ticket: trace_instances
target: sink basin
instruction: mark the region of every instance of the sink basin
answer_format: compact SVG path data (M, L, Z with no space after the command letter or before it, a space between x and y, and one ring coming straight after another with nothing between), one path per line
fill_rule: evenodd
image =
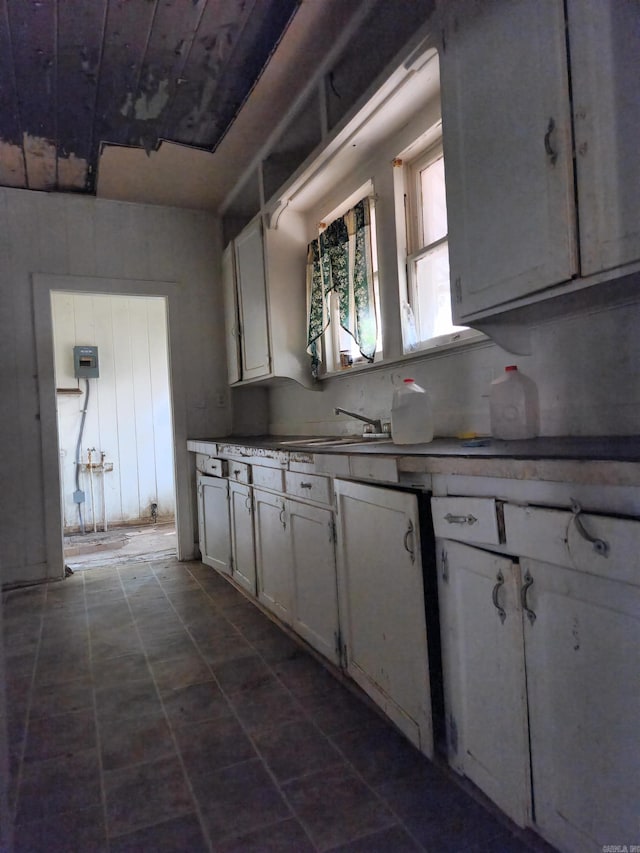
M376 444L385 441L390 441L389 437L379 438L372 438L368 439L361 436L345 436L341 437L321 437L279 442L282 446L313 447L319 448L324 447L336 447L348 445L365 444Z

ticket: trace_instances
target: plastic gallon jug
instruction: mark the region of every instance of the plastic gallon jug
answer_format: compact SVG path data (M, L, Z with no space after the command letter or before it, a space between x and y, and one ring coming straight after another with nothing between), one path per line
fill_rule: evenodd
M412 379L408 378L403 380L402 385L394 390L391 412L391 431L394 444L411 444L424 443L432 441L434 432L433 411L430 395Z
M525 439L537 436L539 428L539 411L537 387L532 379L519 372L516 365L505 366L505 374L493 381L490 388L490 411L491 433L495 439Z

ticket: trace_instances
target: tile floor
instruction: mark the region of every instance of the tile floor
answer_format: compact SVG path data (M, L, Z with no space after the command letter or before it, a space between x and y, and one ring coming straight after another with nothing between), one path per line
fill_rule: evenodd
M4 619L11 758L11 806L15 815L15 851L113 851L265 851L367 853L414 851L479 851L511 853L548 849L532 835L512 832L507 820L491 813L454 783L446 772L424 758L388 724L216 573L204 565L166 559L81 571L64 581L5 593Z

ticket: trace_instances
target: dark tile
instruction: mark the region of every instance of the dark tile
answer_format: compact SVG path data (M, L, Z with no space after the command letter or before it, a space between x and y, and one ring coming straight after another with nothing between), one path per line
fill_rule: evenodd
M94 662L142 652L142 645L137 631L133 623L125 626L113 628L101 628L93 630L91 634L91 657Z
M41 651L38 657L35 676L35 683L38 687L46 685L62 683L90 677L88 646L86 652L83 648L77 650L71 646L57 652Z
M200 777L205 776L216 770L256 757L254 748L235 719L219 719L178 728L175 733L188 774L192 781Z
M99 607L107 603L121 602L125 604L125 597L124 592L119 584L110 588L88 588L85 593L86 599L86 605L88 609Z
M300 650L300 645L294 640L282 632L276 630L274 633L252 640L252 645L266 662L272 664L287 660L296 656Z
M206 646L210 645L214 645L221 640L228 639L238 639L248 650L251 647L242 639L240 634L235 627L222 616L216 613L204 616L201 620L190 620L190 624L187 626L189 633L197 644Z
M151 664L161 661L179 657L187 656L196 654L196 648L188 633L184 629L179 632L172 634L148 637L144 645L144 649Z
M92 661L93 678L97 688L101 688L120 685L132 681L151 680L151 675L145 655L140 652L106 659L100 659Z
M448 806L446 810L440 810L437 816L425 814L408 818L405 823L410 833L424 846L428 849L434 848L443 853L455 853L479 845L484 852L492 840L503 834L505 828L482 807L469 798L468 802L463 805L457 804Z
M288 819L275 824L271 824L238 837L214 845L215 853L312 853L315 849L301 825L295 819Z
M192 684L210 681L212 677L211 670L194 648L194 653L169 660L163 660L152 664L153 675L157 685L161 692L168 690L178 689Z
M110 853L207 853L209 848L203 836L197 816L193 814L189 814L111 839L110 846Z
M127 833L144 826L148 826L170 818L193 812L194 807L180 763L177 758L171 757L148 763L104 772L104 784L106 793L108 830L110 837Z
M230 694L240 691L254 689L270 683L276 684L272 671L258 655L253 655L226 661L213 667L215 675L224 691Z
M184 624L174 612L168 613L164 611L154 611L152 610L136 616L136 624L144 643L154 637L178 633L184 629Z
M391 826L395 823L394 817L373 793L349 770L342 766L320 771L285 784L283 790L296 815L307 829L313 842L323 851Z
M44 606L46 611L57 610L85 610L85 603L84 586L81 579L77 580L75 577L66 581L50 585L46 597Z
M464 853L532 853L532 849L538 849L537 846L533 848L522 841L513 835L505 831L501 834L489 840L481 841L471 846ZM549 853L555 853L554 849L547 846Z
M264 731L255 735L254 744L275 777L282 782L314 772L344 762L342 757L323 734L312 724L306 721L300 721Z
M96 572L89 571L83 572L85 587L85 595L100 590L105 590L121 588L120 578L117 569L108 569L104 568Z
M37 644L33 643L30 647L20 649L10 647L6 650L5 665L5 672L8 679L24 676L32 677L35 665L37 649Z
M47 717L55 715L80 711L87 709L93 709L93 686L90 679L85 678L55 685L47 685L35 688L33 693L30 710L30 719L34 720L43 717Z
M408 834L401 826L394 826L387 829L331 849L331 853L414 853L423 850ZM434 850L439 849L434 846Z
M305 715L300 705L290 693L275 680L266 684L247 691L236 692L230 696L230 701L241 721L251 733L280 726L286 723L291 723L304 720Z
M274 665L274 670L277 676L295 695L302 696L308 693L317 692L328 689L336 683L335 677L329 673L327 669L312 657L303 651L299 651L296 655Z
M90 611L90 630L92 634L101 629L114 629L133 625L133 618L126 602L112 602L92 607Z
M376 787L376 792L404 822L414 818L427 823L438 820L452 808L463 807L468 803L473 802L466 792L442 770L430 762L426 761L418 774L399 779L392 779Z
M36 851L76 851L84 853L105 853L109 849L106 836L102 805L94 807L56 814L44 820L22 824L15 827L14 848L15 853L36 853Z
M118 568L119 575L123 582L138 580L149 577L153 577L153 564L149 562L143 562L141 561L123 565Z
M15 613L24 614L40 610L43 606L47 590L45 584L31 586L7 591L3 593L2 597L4 608L4 615L8 618Z
M194 791L200 803L204 819L210 838L214 844L224 838L241 834L258 827L276 822L290 816L290 811L276 787L264 769L260 761L256 759L240 763L197 778L194 782Z
M188 573L175 575L170 577L160 577L156 575L159 579L161 586L169 598L173 600L174 594L189 591L200 591L201 588L196 579Z
M170 605L162 588L155 578L151 578L133 586L125 586L127 601L135 615L137 616L145 612L153 612L154 609L163 609L167 613L171 612L169 609Z
M162 716L162 706L155 686L151 680L145 680L96 690L95 695L97 715L99 720L111 718L123 718L152 715Z
M52 644L58 644L62 642L71 643L79 641L84 642L88 635L87 611L67 612L54 611L44 616L42 623L41 648L46 651Z
M98 758L96 749L70 756L24 765L22 778L18 793L17 823L41 820L61 813L100 805L101 801L100 779Z
M359 730L346 732L332 736L333 742L362 775L368 783L374 786L391 780L420 774L428 761L408 740L382 721Z
M201 654L210 666L217 668L230 661L235 661L240 658L255 657L255 652L248 642L238 634L233 634L226 636L221 636L209 642L198 643L198 648Z
M351 731L362 728L380 721L379 715L366 704L347 689L336 682L329 690L304 694L299 697L300 704L324 733L330 735Z
M28 727L24 758L25 762L37 762L64 756L70 757L74 754L97 747L94 713L93 709L74 713L65 713L54 716L31 720Z
M190 577L189 568L175 561L153 561L151 567L154 574L158 579L163 580L177 579Z
M238 607L225 611L225 616L247 639L252 640L263 638L273 637L278 630L271 620L251 605L251 609L246 611L244 607Z
M232 716L232 711L227 701L216 684L212 680L164 692L162 698L165 710L173 726L178 727L184 725L218 719Z
M103 770L113 770L121 767L153 761L175 754L175 748L169 727L163 717L154 714L149 716L140 716L125 718L113 718L102 720L100 724L100 737Z

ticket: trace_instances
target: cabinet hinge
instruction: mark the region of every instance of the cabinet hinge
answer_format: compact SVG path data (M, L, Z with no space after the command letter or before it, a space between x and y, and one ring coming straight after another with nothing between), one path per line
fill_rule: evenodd
M232 572L234 571L234 562L233 557L231 554L228 559L228 562L231 573Z
M445 549L446 548L442 548L441 555L441 575L444 582L448 583L449 579L448 555Z
M461 277L456 277L454 285L454 298L457 303L462 303L462 296Z
M335 645L334 647L337 659L339 664L342 665L342 657L343 653L342 638L340 630L334 631L334 641Z
M337 543L337 531L335 518L332 517L329 525L330 527L330 537L331 541L335 544Z

